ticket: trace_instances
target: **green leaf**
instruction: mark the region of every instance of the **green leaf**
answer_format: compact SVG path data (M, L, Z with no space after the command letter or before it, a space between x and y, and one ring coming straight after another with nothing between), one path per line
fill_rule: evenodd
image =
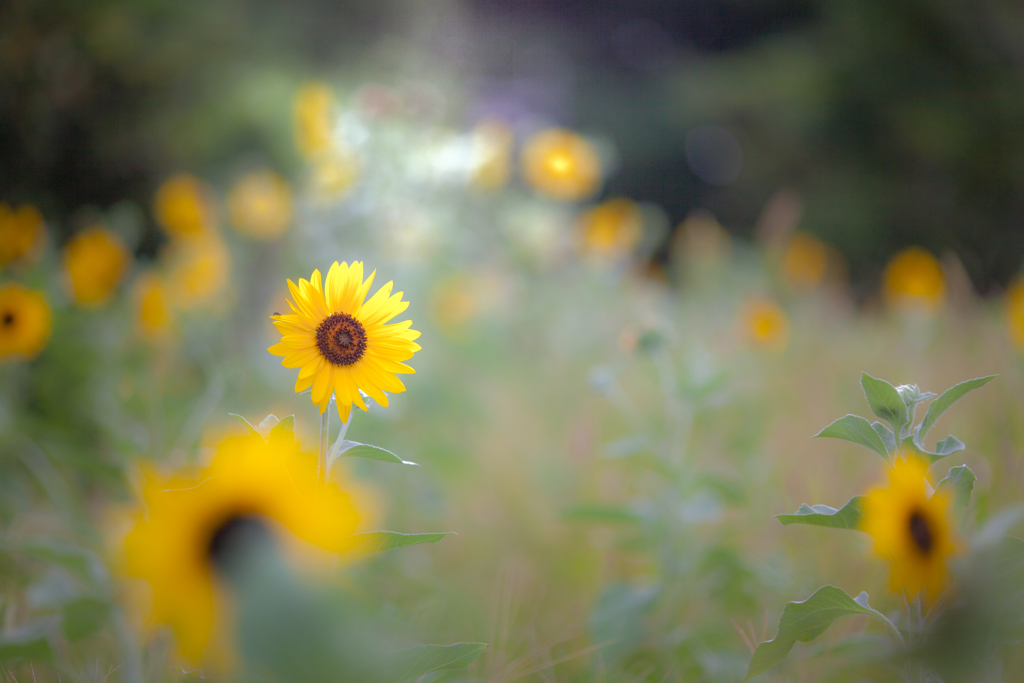
M843 507L838 510L826 505L818 505L810 506L803 504L795 514L775 515L783 525L798 524L807 524L830 528L858 530L862 517L861 506L862 496L857 496L849 500Z
M337 459L343 457L356 457L386 462L415 466L419 467L417 463L405 460L388 450L375 446L347 440L335 444L336 451L328 462L328 470Z
M563 518L568 521L585 523L608 524L612 525L623 524L635 524L641 521L640 516L624 507L609 505L584 503L572 506L563 511Z
M356 541L353 552L360 555L368 555L406 546L427 543L437 543L449 534L453 536L454 532L408 534L389 531L377 531L354 534L352 538Z
M447 669L464 668L477 659L489 645L485 643L457 643L449 646L433 645L420 645L393 653L391 664L383 679L387 683L398 683L423 676L430 673Z
M935 451L930 451L922 447L916 436L904 439L902 446L906 450L926 457L933 463L955 452L961 451L965 449L965 445L954 436L950 435L945 439L937 443Z
M871 426L879 436L888 452L892 453L896 451L896 445L895 436L892 430L884 424L876 421L871 424Z
M259 424L257 428L260 434L266 439L270 432L281 420L273 414L268 414Z
M867 593L862 592L855 600L836 586L827 585L820 588L805 601L787 603L779 623L778 634L773 640L762 642L756 648L744 682L776 665L786 657L796 642L811 642L825 631L837 617L852 615L867 615L883 622L895 632L895 627L880 613L869 606Z
M275 424L270 429L267 435L267 440L282 440L289 444L295 442L295 419L293 414L282 418Z
M985 385L999 375L992 375L962 382L948 389L930 404L927 412L920 426L919 435L919 443L923 443L928 432L941 415L958 400L971 391Z
M24 658L36 662L50 659L52 655L52 649L50 643L50 628L45 624L36 624L27 626L0 636L0 661L6 661L19 658Z
M63 611L63 630L66 637L73 642L97 631L110 614L110 607L108 603L94 598L82 598L66 604Z
M969 504L976 477L972 470L965 465L952 467L947 476L936 485L936 492L942 492L951 496L955 505L966 508Z
M245 418L238 414L229 413L229 416L236 418L252 435L261 436L262 438L262 433L255 427Z
M863 446L877 453L884 458L888 459L888 453L882 438L871 425L868 420L860 416L849 414L833 422L812 438L834 438L846 440Z
M865 396L874 415L889 422L898 436L908 421L908 409L902 397L895 387L884 380L872 377L866 373L862 373L861 383Z

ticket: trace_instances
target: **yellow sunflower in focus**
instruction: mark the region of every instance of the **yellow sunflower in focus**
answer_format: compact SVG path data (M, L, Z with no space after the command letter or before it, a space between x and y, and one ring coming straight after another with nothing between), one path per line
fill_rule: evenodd
M148 272L140 276L136 281L134 288L134 295L138 327L144 336L151 339L155 339L165 335L171 325L171 315L166 287L158 275Z
M748 302L744 307L741 313L741 324L748 338L757 346L781 350L787 345L789 334L789 322L786 313L775 303L767 299L755 299Z
M1007 290L1004 303L1006 312L1007 326L1012 340L1019 348L1024 347L1024 280L1016 280Z
M293 104L293 113L297 146L302 154L307 157L312 157L329 150L332 144L332 111L334 104L333 95L329 87L321 83L310 83L301 88L295 97Z
M182 174L167 179L157 190L154 201L154 210L157 221L166 232L173 237L190 238L201 236L213 228L215 224L214 212L208 198L209 194L202 182L193 176Z
M563 129L547 129L533 136L526 144L521 155L522 173L528 184L545 195L558 200L575 201L587 198L597 190L601 179L601 166L599 154L592 144L579 135Z
M932 254L918 247L912 247L897 254L886 267L883 278L883 294L888 304L898 308L934 311L943 303L946 288L945 275L939 262Z
M782 268L783 277L788 285L792 288L799 291L809 291L820 285L825 275L829 257L828 247L815 237L807 233L797 232L792 235L787 244L783 255Z
M341 419L347 422L352 405L356 405L365 411L367 407L360 394L360 389L382 406L388 406L387 392L398 393L405 391L405 385L394 375L416 372L402 362L412 357L421 347L413 341L421 335L411 328L411 321L391 324L386 322L405 310L409 304L402 301L402 292L391 295L393 283L389 282L366 300L376 272L363 281L363 262L341 263L334 262L323 282L319 270L314 271L310 280L300 279L298 285L289 280L288 285L294 302L288 301L293 314L273 315L274 324L282 335L281 341L267 350L274 355L283 356L282 366L299 369L295 392L311 389L311 398L323 414L334 394Z
M643 217L636 203L626 198L616 198L601 203L583 214L579 223L580 243L583 251L605 257L613 257L627 254L635 248L641 238L643 230Z
M248 174L235 183L229 192L227 199L228 208L233 226L240 234L259 240L271 240L283 234L288 228L292 219L292 192L288 184L278 175L271 171L261 171Z
M84 306L93 307L101 305L110 298L126 274L131 263L131 254L118 237L111 232L99 227L93 227L76 234L64 247L63 261L72 296L77 303Z
M193 473L162 476L151 469L145 472L138 509L132 514L132 527L124 539L120 564L125 574L147 582L151 599L147 621L150 626L167 625L175 634L180 655L190 662L229 666L231 662L229 611L225 608L228 588L225 572L240 533L255 528L268 534L284 548L306 545L337 553L350 549L359 518L349 495L334 485L317 484L316 456L302 452L298 445L279 438L266 442L256 436L226 438L218 447L210 464Z
M891 563L890 588L895 592L902 590L911 598L924 591L928 600L934 602L950 582L946 560L959 550L948 516L949 499L939 491L929 495L926 479L928 465L917 456L907 458L897 457L889 472L889 486L871 491L863 500L861 530L875 538L874 553Z
M0 359L19 357L26 359L34 358L45 346L51 334L51 310L42 293L28 289L15 282L0 286Z
M30 254L39 243L44 233L44 220L42 214L35 207L26 205L14 210L6 203L0 201L0 267L21 259Z

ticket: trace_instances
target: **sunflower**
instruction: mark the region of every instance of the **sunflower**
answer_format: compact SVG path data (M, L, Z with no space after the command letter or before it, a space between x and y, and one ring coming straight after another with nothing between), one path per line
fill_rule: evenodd
M828 247L812 235L801 232L795 232L790 238L785 248L782 263L782 271L783 277L788 285L795 290L804 291L814 290L821 283L825 275L828 263Z
M314 271L310 280L300 279L298 286L289 279L288 284L293 300L289 305L293 313L273 316L274 324L282 335L281 341L267 350L274 355L283 356L282 366L299 369L296 393L311 388L311 400L324 412L333 393L341 419L346 422L353 404L366 411L367 407L360 394L360 389L382 406L388 406L387 392L400 393L406 388L395 375L416 372L402 362L410 358L421 348L414 341L421 333L411 329L411 320L393 324L385 324L408 307L408 302L401 302L402 292L391 295L393 283L388 282L366 301L376 271L363 281L363 262L341 263L334 262L323 283L318 269Z
M861 530L875 538L874 553L891 563L890 588L895 592L902 589L910 598L924 591L929 601L937 599L948 583L947 559L958 551L958 544L953 536L948 514L948 497L940 492L929 493L926 477L928 465L916 456L898 457L889 469L889 487L872 490L863 500Z
M228 208L233 226L238 233L257 240L271 240L283 234L288 228L292 219L292 192L288 184L277 173L267 170L249 173L235 183L229 192L227 199Z
M84 306L98 306L106 302L114 292L126 273L131 262L131 255L122 242L111 232L99 227L92 227L77 234L65 246L63 259L72 296L76 302Z
M156 339L165 335L171 326L171 315L168 303L168 297L166 285L155 272L147 272L137 279L134 286L134 297L138 327L144 337L151 339Z
M173 237L191 238L203 235L213 228L215 224L214 212L208 198L209 192L199 179L186 174L178 174L164 181L158 189L154 199L154 211L157 221L166 232Z
M15 357L30 359L36 356L45 346L51 334L51 310L42 293L28 289L15 282L0 286L0 359Z
M192 663L230 664L227 569L237 554L237 532L256 528L286 547L314 546L333 553L349 550L359 517L349 495L338 487L317 484L316 456L302 452L298 445L279 438L266 442L257 436L230 437L219 444L209 465L191 473L163 476L151 470L145 471L138 508L130 513L132 527L123 540L122 572L147 583L151 600L147 623L151 626L167 625L175 634L180 655Z
M227 284L231 268L231 256L227 246L216 231L211 231L198 238L172 243L166 257L167 267L167 288L169 297L175 306L186 310L213 303Z
M15 210L5 203L0 201L0 267L20 259L31 253L39 243L44 234L44 220L38 209L29 205L22 206Z
M570 131L562 129L548 129L537 134L526 143L521 156L522 174L529 185L551 198L566 201L575 201L587 198L596 191L601 179L601 164L599 154L592 144L582 137Z
M741 323L745 330L747 337L758 346L779 349L784 348L788 342L789 330L789 321L785 313L780 307L770 300L757 298L747 302L741 313Z
M308 158L316 156L329 150L332 145L332 111L334 107L334 97L330 88L322 83L309 83L301 88L296 95L293 104L293 113L296 142L301 153Z
M586 212L581 218L579 225L581 247L585 252L604 257L613 257L627 254L635 248L641 238L643 230L643 217L637 204L629 199L617 198L605 201Z
M1008 331L1014 344L1019 347L1024 347L1024 280L1018 279L1010 285L1006 293L1004 304Z
M919 309L927 311L935 311L941 305L945 297L946 286L945 277L941 265L933 255L921 248L911 247L897 254L886 267L883 279L883 295L890 306L907 309Z

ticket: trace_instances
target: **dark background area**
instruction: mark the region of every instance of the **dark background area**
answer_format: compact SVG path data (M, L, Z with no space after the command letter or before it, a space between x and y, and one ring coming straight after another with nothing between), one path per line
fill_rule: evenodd
M186 169L217 184L243 158L258 157L285 171L296 164L290 138L289 93L305 79L343 75L343 88L373 82L392 85L446 71L466 87L464 107L453 102L447 113L454 125L471 125L479 116L499 114L566 125L614 142L619 161L601 196L623 195L661 205L675 225L696 208L708 208L733 233L749 238L766 201L781 189L793 189L804 200L803 228L843 252L857 293L873 290L888 256L913 243L939 254L954 252L981 293L997 293L1020 269L1024 250L1024 8L1014 2L839 0L696 0L692 2L583 2L470 0L460 3L355 2L235 0L219 3L169 1L39 2L16 0L0 5L0 199L38 204L61 239L78 227L83 207L105 208L127 198L146 208L157 184L170 173ZM737 144L743 159L736 177L712 178L688 157L688 135L709 126ZM154 249L156 230L151 224L142 251Z

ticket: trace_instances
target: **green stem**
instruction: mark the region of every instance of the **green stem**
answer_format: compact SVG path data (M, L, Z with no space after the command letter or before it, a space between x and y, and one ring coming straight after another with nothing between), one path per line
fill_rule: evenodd
M329 407L321 414L320 419L319 451L318 468L318 476L320 483L325 484L329 481L329 473L327 470L327 462L329 435Z

